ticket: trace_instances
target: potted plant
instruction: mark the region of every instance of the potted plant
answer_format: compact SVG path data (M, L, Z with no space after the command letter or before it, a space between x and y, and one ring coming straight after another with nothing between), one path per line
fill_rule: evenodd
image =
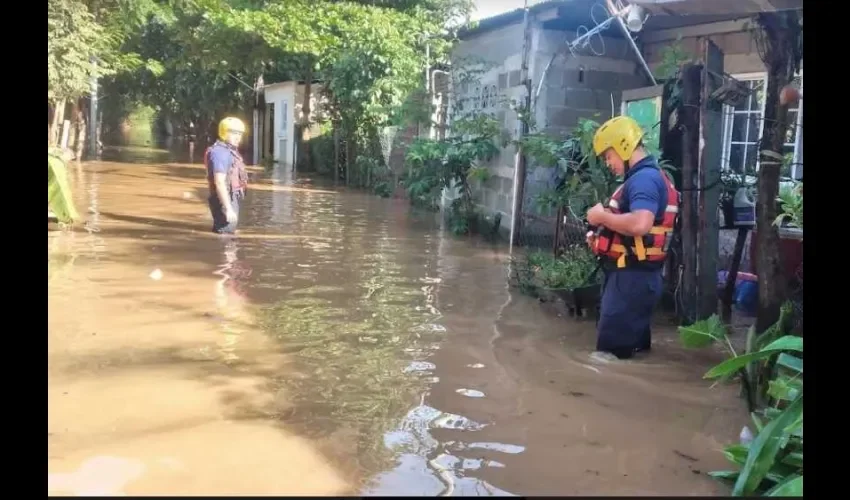
M588 309L597 305L599 300L601 289L601 277L598 271L598 260L585 245L577 244L566 248L560 256L555 256L549 253L541 252L532 253L528 259L537 288L546 294L551 294L562 299L569 309L572 315L580 315Z

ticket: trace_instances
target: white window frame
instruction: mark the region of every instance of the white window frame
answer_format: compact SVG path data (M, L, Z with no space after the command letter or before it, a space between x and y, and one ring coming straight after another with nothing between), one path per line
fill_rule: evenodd
M803 71L801 62L801 68L799 73L801 98L797 106L797 115L794 125L796 129L794 148L791 170L791 177L796 180L802 177L802 157L803 129L802 125L803 107ZM732 128L734 124L734 108L729 105L723 105L723 136L722 170L727 171L731 170L730 164ZM766 92L768 81L768 76L766 72L756 72L731 75L735 79L742 81L762 81ZM763 135L764 121L765 101L763 100L760 112L760 120L756 142ZM756 155L755 173L759 171L759 154ZM754 142L747 136L744 143ZM748 125L747 130L748 135L750 129Z
M279 132L278 137L286 137L288 128L288 100L280 100L280 108L281 112Z

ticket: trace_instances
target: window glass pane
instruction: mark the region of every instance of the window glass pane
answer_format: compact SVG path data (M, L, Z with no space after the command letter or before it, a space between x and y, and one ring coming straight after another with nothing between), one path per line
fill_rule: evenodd
M764 97L764 80L755 80L750 82L750 88L752 89L751 98L749 101L750 105L749 109L752 111L756 111L761 112L763 107Z
M762 116L760 112L756 113L750 113L748 116L748 126L749 130L747 138L747 142L754 143L759 141L760 137L761 128Z
M794 144L790 145L783 146L783 161L780 173L781 177L791 177L794 159Z
M729 168L734 171L740 173L742 170L744 159L745 150L746 144L732 144L730 148L729 163Z
M785 142L787 144L793 145L796 139L797 118L798 114L796 110L794 111L789 111L788 116L789 129L787 130Z
M756 143L748 143L746 147L746 151L744 167L745 172L752 174L756 174L756 165L758 157L758 147Z
M732 132L730 138L732 142L746 142L746 130L749 119L749 113L737 113L733 115L732 126Z

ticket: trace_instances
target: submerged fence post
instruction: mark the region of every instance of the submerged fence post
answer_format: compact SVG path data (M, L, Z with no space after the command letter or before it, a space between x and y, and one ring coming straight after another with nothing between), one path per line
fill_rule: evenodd
M701 87L702 67L696 64L685 64L682 69L682 103L679 121L682 132L682 162L681 167L682 175L681 235L682 247L681 302L683 319L689 324L697 320L697 303L698 279L697 256L698 206L697 201L699 153L700 116L699 110Z
M90 153L93 158L97 156L98 146L98 95L98 81L96 76L91 77L90 108L89 126L90 134L89 149ZM92 60L92 64L96 67L97 63L96 60Z
M711 97L714 92L722 83L720 75L724 75L724 54L709 38L704 43L704 63L701 76L702 81L699 112L700 128L698 168L699 176L699 225L697 229L698 245L698 281L697 319L706 319L718 311L717 283L717 260L719 249L719 233L718 210L721 187L722 125L722 102Z
M524 108L520 113L520 120L517 138L517 149L515 157L515 165L510 240L509 248L511 252L518 241L521 228L526 167L525 155L522 145L522 140L528 132L528 126L531 115L531 82L529 72L529 57L531 41L531 35L528 0L526 0L524 7L523 31L524 35L522 50L521 81L526 89Z

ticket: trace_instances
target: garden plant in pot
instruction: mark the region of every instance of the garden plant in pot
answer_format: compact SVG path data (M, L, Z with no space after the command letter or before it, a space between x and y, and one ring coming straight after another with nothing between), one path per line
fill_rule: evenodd
M562 299L569 309L571 316L586 316L589 309L594 308L598 305L601 288L601 277L602 273L598 272L598 261L587 246L582 244L570 245L560 256L555 256L549 252L537 251L529 254L528 261L531 272L530 281L530 286L536 289L538 296L553 295Z

